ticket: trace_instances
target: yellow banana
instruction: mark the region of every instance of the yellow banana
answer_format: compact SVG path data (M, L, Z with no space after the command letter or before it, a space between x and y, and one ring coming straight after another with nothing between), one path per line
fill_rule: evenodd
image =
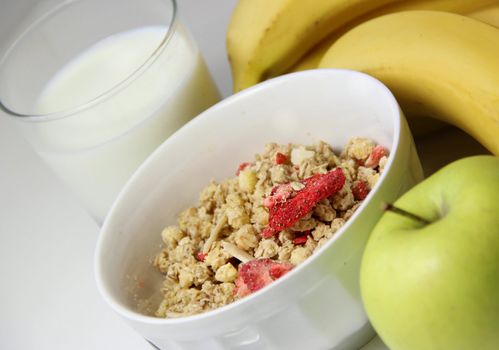
M319 43L310 50L296 63L290 68L288 72L296 72L305 70L314 69L318 67L320 62L325 54L332 45L344 32L342 30L333 33Z
M399 2L404 0L315 0L311 1L297 0L240 0L236 6L231 18L227 33L227 50L231 66L235 92L243 89L268 78L283 73L312 47L333 31L354 19L370 11L390 3Z
M409 11L391 14L373 19L356 27L337 40L321 60L319 67L345 68L361 71L371 75L383 82L393 92L406 115L427 115L459 127L477 140L495 155L499 154L499 29L471 18L446 12L426 11Z
M461 14L465 14L493 25L499 27L499 0L408 0L387 5L364 15L348 23L337 30L331 33L324 39L305 54L295 65L290 68L288 72L300 71L310 69L317 68L320 61L329 48L338 38L349 30L362 23L373 18L392 13L413 10L431 10L451 12Z
M498 28L499 28L499 3L492 6L481 9L480 9L469 14L468 16L472 18L476 19L494 26Z

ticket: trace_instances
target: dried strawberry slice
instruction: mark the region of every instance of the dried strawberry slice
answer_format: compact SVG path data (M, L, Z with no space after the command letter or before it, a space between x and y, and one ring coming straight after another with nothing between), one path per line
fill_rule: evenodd
M235 282L235 284L234 295L241 298L250 294L251 294L251 291L245 283L243 277L240 275L239 275Z
M294 265L293 265L289 263L275 263L269 267L269 273L270 275L274 280L279 278L288 272L293 269Z
M370 191L368 187L366 182L361 180L357 180L359 181L355 181L352 187L352 191L353 195L356 200L361 200L365 199L369 192Z
M273 281L269 273L269 269L273 262L271 259L266 258L264 259L258 259L252 260L239 266L239 274L242 278L244 283L248 288L252 292L256 291L262 288Z
M196 257L198 261L204 262L205 259L207 254L202 252L203 251L200 251L196 253Z
M364 166L367 167L374 168L379 165L379 161L383 156L387 156L388 154L387 150L383 147L383 146L379 145L374 148L369 156L366 160Z
M282 153L278 152L277 151L275 158L275 164L282 164L286 163L288 159L287 156Z
M290 227L307 214L308 214L319 201L335 194L340 191L345 182L345 176L340 167L325 174L317 174L301 181L305 187L298 191L294 191L290 185L281 185L271 191L270 201L267 199L264 201L269 209L269 224L262 232L263 238L269 238L278 232ZM293 192L288 192L290 187ZM280 192L286 193L284 195ZM275 196L279 193L279 196Z
M236 287L235 291L235 295L239 297L245 296L259 290L291 270L294 266L292 264L276 262L268 258L264 258L262 259L255 259L243 264L239 265L239 275L235 283Z
M293 244L298 245L303 245L307 242L308 238L308 235L302 235L293 239Z

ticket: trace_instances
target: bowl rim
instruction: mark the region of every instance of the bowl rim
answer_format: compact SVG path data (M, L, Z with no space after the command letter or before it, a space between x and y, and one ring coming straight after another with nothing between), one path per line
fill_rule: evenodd
M94 274L98 289L101 295L110 306L119 314L129 320L142 324L157 326L175 326L189 323L206 321L234 309L260 298L270 290L279 286L285 281L297 274L317 259L341 237L355 221L369 201L377 192L392 167L393 160L399 151L401 129L403 114L393 93L379 80L365 73L348 69L322 68L291 73L267 80L229 96L201 113L176 131L151 153L133 174L118 195L110 209L100 230L94 255ZM108 232L113 225L123 197L133 188L143 172L154 162L160 153L178 138L183 137L184 132L204 118L205 114L211 114L210 119L217 115L216 111L230 104L236 103L259 91L271 88L284 82L309 76L313 79L329 75L333 77L338 74L357 76L375 85L386 97L388 109L392 117L393 135L390 153L383 172L375 186L354 213L338 231L316 252L296 267L289 273L281 277L270 285L255 292L243 298L223 306L197 314L175 318L161 318L140 313L128 307L117 300L109 290L103 271L103 255L104 247L107 243Z

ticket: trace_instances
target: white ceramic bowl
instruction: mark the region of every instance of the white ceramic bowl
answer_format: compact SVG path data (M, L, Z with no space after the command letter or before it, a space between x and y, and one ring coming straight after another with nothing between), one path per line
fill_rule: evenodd
M203 113L183 127L161 145L141 166L118 197L102 228L97 246L95 264L98 287L107 302L142 335L161 349L356 349L364 344L374 335L362 306L358 281L360 259L370 231L381 215L380 202L393 200L421 179L422 172L411 135L397 103L388 89L378 81L362 73L344 70L316 70L287 75L265 82L226 99ZM165 226L175 223L177 214L183 209L196 203L200 190L212 179L221 179L232 176L239 163L252 158L267 142L310 144L322 139L340 150L352 136L370 137L391 151L387 166L377 185L354 215L322 249L292 271L268 287L225 307L199 315L176 319L160 319L138 313L135 308L137 299L148 298L159 304L162 277L150 264L151 259L159 250L161 241L160 232Z

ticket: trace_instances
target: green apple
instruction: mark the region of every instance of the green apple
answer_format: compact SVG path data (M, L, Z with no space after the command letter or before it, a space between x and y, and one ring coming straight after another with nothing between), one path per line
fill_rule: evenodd
M368 316L379 335L391 350L499 350L499 157L487 156L476 156L458 160L446 166L410 190L395 202L395 206L428 220L426 224L396 213L386 212L382 217L371 234L362 260L360 281L362 297Z

